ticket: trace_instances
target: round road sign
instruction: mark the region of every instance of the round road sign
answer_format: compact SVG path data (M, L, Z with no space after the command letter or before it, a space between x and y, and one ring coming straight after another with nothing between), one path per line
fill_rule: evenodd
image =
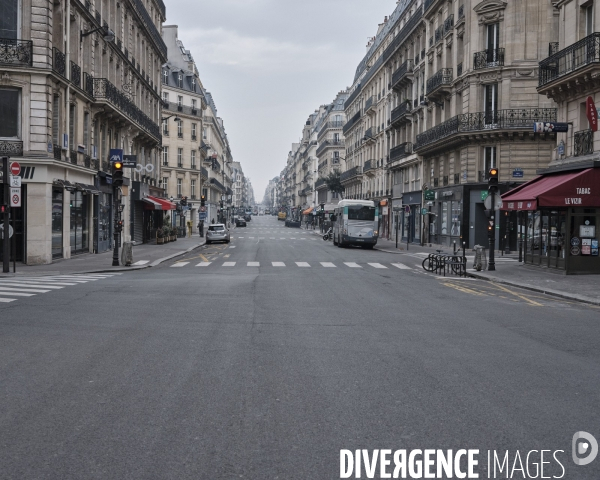
M3 239L4 237L4 224L2 223L0 223L0 239ZM12 238L13 234L13 228L10 224L9 226L9 238Z
M17 162L11 162L10 167L11 174L14 176L19 176L19 175L21 171L21 167L19 163Z

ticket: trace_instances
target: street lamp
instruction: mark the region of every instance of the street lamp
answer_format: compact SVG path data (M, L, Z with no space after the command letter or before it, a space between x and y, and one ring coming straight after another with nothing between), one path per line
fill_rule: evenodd
M96 32L102 31L103 38L106 42L110 42L110 43L114 42L115 38L115 33L107 26L109 25L105 25L85 33L82 31L80 31L80 42L82 42L84 37L88 36Z

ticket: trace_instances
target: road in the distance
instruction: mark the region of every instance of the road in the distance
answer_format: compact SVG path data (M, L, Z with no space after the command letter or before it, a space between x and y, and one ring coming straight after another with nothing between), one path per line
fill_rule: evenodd
M563 449L567 478L598 479L598 466L575 467L570 460L570 439L582 429L600 437L599 394L600 310L468 280L444 280L422 273L417 257L354 249L338 249L311 232L287 229L273 217L255 217L246 228L235 229L231 245L211 245L156 268L65 287L0 305L0 478L121 479L339 479L339 449L466 448L505 450Z

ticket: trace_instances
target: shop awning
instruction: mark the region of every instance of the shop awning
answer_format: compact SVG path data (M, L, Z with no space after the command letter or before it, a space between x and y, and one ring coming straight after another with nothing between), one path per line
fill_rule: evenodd
M79 183L76 184L78 190L84 191L90 194L97 195L101 193L95 186Z
M147 210L161 210L163 209L161 204L147 197L142 198L142 202L144 202L144 208Z
M61 187L71 192L73 192L77 189L75 185L70 182L66 180L60 179L54 179L53 184Z
M379 204L381 206L387 206L388 202L387 199L385 200L381 200Z
M311 207L307 209L302 212L303 215L307 215L311 214L314 209L315 208Z
M558 174L550 174L539 177L516 188L502 195L502 210L535 210L545 207L561 208L578 207L600 207L600 169L588 168L588 169Z
M163 211L176 210L176 205L173 203L165 199L162 199L157 197L149 196L148 196L144 198L146 198L158 203L161 205Z

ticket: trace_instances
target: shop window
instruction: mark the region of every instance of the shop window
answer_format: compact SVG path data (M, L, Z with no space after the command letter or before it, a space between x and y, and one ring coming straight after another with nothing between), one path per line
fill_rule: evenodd
M89 251L88 240L88 235L89 231L88 224L88 196L79 191L70 192L70 246L72 255L87 252Z
M63 258L63 199L64 189L53 189L52 194L52 258Z
M13 89L0 89L0 138L20 138L20 91Z

